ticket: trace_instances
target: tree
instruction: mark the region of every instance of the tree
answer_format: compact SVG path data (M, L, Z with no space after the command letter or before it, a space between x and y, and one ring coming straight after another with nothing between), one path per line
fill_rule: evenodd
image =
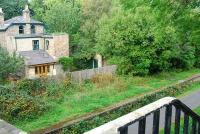
M73 62L73 58L69 57L61 57L60 59L59 57L59 62L62 66L63 70L66 71L72 68Z
M18 74L23 69L24 65L23 59L22 59L18 57L14 54L13 55L9 55L9 54L4 48L0 47L0 64L1 62L0 67L0 79L4 79L6 78L11 74Z
M75 32L76 34L80 26L81 17L79 5L74 3L74 1L64 0L32 0L30 4L33 11L34 11L34 15L33 17L40 20L44 22L47 27L47 31L53 33L63 32L64 33L69 33L71 37Z
M91 60L89 59L93 58L96 53L95 48L96 41L95 40L95 34L98 28L98 22L103 15L105 14L109 14L109 12L113 5L113 0L84 0L82 3L82 15L83 17L81 26L79 31L76 37L77 42L74 44L76 44L75 48L75 52L74 56L77 58L82 59L86 59Z
M17 16L21 15L26 3L26 0L1 0L0 3L0 7L2 7L5 14L5 18L6 20L11 18Z
M99 23L99 29L96 33L97 47L97 51L102 53L105 57L110 62L118 65L118 72L122 74L145 75L151 73L155 73L168 70L175 68L187 69L193 67L195 58L194 55L194 48L191 43L187 40L182 40L181 36L184 35L177 25L173 25L179 18L179 16L174 19L175 12L172 11L165 14L169 10L167 6L166 9L159 9L159 10L154 7L147 5L140 6L136 6L133 10L115 14L111 17L109 16L102 19ZM166 18L160 19L161 17L166 15Z

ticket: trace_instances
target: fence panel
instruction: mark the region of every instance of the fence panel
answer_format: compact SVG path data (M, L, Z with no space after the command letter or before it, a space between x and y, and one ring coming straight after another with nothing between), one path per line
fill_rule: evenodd
M78 71L75 71L70 73L72 80L76 81L80 81L85 80L93 78L91 77L97 74L110 73L114 74L116 71L117 66L115 65L110 65L112 66L107 66L99 68L90 69Z

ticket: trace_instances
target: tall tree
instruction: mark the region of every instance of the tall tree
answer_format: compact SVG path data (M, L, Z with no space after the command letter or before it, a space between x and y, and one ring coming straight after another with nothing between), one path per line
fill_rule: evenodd
M71 35L77 32L80 26L80 20L81 20L79 4L77 1L75 5L75 0L32 0L30 4L32 9L34 13L34 18L44 22L46 24L48 32L63 32L68 33Z
M21 15L25 5L27 2L26 0L1 0L0 3L0 7L4 9L3 10L5 14L5 18L6 20L11 18L15 16Z
M82 5L82 12L83 18L81 27L76 37L78 46L76 46L76 51L75 56L81 59L90 59L96 54L95 47L96 42L95 39L95 32L97 31L98 27L98 22L103 15L105 14L109 14L111 7L112 9L113 0L83 0Z

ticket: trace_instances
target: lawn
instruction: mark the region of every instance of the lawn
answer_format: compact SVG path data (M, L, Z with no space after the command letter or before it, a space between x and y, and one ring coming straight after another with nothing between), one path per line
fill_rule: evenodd
M126 99L142 95L146 93L154 91L156 89L172 84L196 74L200 73L200 69L195 69L188 71L182 71L184 72L179 71L167 73L162 73L158 75L149 76L143 77L122 77L117 76L116 80L108 81L100 81L100 83L96 82L86 82L83 84L79 84L80 87L79 90L70 90L65 92L67 93L63 95L62 101L60 103L56 103L52 101L47 102L54 106L47 112L42 116L32 120L17 121L13 122L15 125L25 131L31 131L47 127L52 125L61 121L71 120L72 119L77 118L85 114L90 113L103 108L111 105ZM194 87L189 90L195 90L200 88L200 84L192 86Z

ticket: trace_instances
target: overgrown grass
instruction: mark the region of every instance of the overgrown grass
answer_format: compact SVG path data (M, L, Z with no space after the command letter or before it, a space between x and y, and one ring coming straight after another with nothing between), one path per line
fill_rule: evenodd
M80 84L73 84L74 87L69 89L65 93L61 95L61 101L58 103L54 101L51 101L46 98L47 102L53 107L41 117L38 117L33 120L29 120L17 121L13 122L16 126L26 131L31 131L43 128L65 120L70 120L74 118L77 118L85 114L101 109L105 107L121 101L129 98L138 96L143 95L148 92L152 92L156 89L172 84L189 77L195 74L200 73L200 69L193 69L193 70L181 72L181 71L162 73L158 75L142 77L126 77L128 76L114 78L111 80L106 79L106 83L105 81L96 82L96 83L87 82ZM200 85L196 86L190 90L195 90L200 87ZM100 84L103 83L103 85Z

